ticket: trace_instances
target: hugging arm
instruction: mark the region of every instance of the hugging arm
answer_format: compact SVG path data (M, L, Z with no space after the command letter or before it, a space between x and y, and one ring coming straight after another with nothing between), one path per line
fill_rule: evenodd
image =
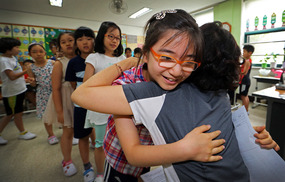
M272 147L275 151L279 151L280 149L279 145L273 140L270 134L265 128L265 126L255 126L253 127L254 129L257 133L254 134L254 135L257 139L256 138L256 143L257 143L263 148L268 149L272 149Z
M224 148L223 144L225 139L213 140L222 132L216 131L209 133L202 133L210 129L210 125L204 125L196 128L190 132L182 139L176 142L168 144L158 145L142 145L140 142L137 130L132 120L129 116L114 116L116 129L120 143L128 161L132 165L142 167L154 166L161 165L190 160L205 162L210 162L217 161L222 159L222 157L214 154L221 152Z
M74 91L71 97L73 102L84 108L90 110L110 114L108 113L123 115L131 115L132 113L131 109L123 91L122 86L111 86L112 82L119 76L121 75L120 66L124 70L128 69L138 62L132 60L134 58L129 59L124 60L101 71L92 76L81 85ZM131 60L134 62L132 64Z

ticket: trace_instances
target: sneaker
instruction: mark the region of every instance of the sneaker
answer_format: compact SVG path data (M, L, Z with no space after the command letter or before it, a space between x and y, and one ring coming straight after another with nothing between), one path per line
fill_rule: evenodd
M72 162L71 160L68 162L66 162L62 161L62 165L64 174L66 176L71 176L77 173L77 170L75 166Z
M73 137L72 145L77 145L79 141L78 139L74 138Z
M7 139L6 141L1 135L0 138L0 145L4 145L8 143Z
M85 171L84 172L83 174L84 178L84 182L93 182L95 178L95 174L93 169L91 166L91 168Z
M48 142L50 145L57 144L59 141L56 136L52 136L48 138Z
M32 139L36 137L36 135L30 132L25 132L21 134L19 134L18 139L28 140Z
M104 178L103 175L97 175L96 180L95 178L94 182L104 182Z

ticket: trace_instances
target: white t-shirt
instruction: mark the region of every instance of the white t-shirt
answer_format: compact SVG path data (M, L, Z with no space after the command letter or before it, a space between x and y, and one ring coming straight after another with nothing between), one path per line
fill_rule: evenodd
M12 58L1 56L0 57L0 74L2 81L2 90L1 90L3 98L4 97L9 97L18 95L26 91L27 90L25 81L24 76L18 78L12 81L9 78L5 72L5 70L12 70L15 74L23 71L22 68L15 57L13 56Z
M121 61L122 60L126 59L127 58L123 55L122 55L119 57L111 57L107 56L104 54L96 53L92 53L86 58L85 63L89 63L93 66L95 70L95 74L104 69L112 65ZM104 114L96 112L90 111L88 109L86 117L86 121L88 124L88 122L90 123L85 126L96 124L94 125L99 125L106 124L109 116L109 114Z

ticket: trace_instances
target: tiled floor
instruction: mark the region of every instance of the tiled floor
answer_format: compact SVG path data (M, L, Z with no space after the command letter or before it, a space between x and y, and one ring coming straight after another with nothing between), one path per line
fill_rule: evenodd
M13 122L9 123L2 134L3 137L9 141L7 145L0 146L0 182L32 182L30 181L39 182L37 181L46 182L62 182L67 181L71 182L75 181L78 182L83 181L83 168L82 163L78 149L78 146L73 146L72 156L75 164L78 170L77 174L71 177L65 177L62 171L61 164L62 156L59 143L52 146L47 143L47 135L42 122L36 118L34 111L33 113L24 114L24 120L25 128L33 133L37 134L37 138L30 141L17 140L18 131ZM249 108L249 117L253 125L264 125L266 116L266 107L262 106L258 106L256 109ZM93 165L95 165L93 152L95 151L90 148L90 160ZM59 138L61 135L62 129L54 128L55 133Z

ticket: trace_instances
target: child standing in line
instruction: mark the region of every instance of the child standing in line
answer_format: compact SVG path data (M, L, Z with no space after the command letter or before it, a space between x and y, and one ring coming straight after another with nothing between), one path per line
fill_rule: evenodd
M76 168L72 161L71 154L72 149L73 133L74 133L73 128L74 125L73 120L74 105L70 98L73 91L74 91L75 85L73 87L69 82L65 81L66 68L68 64L69 60L75 57L74 34L71 32L62 32L58 37L57 42L58 40L59 50L63 52L64 56L55 61L52 72L52 93L49 100L46 110L43 117L44 121L49 124L53 124L56 120L62 127L63 131L60 142L61 150L63 157L62 165L64 174L66 176L71 176L77 173L77 169ZM55 110L50 108L49 104L54 104Z
M83 81L86 64L85 65L85 60L88 55L94 51L95 34L90 28L86 27L79 27L74 33L76 49L75 52L77 56L71 59L68 64L66 71L65 80L71 82L72 84L76 84L76 87L80 86ZM89 137L93 134L93 142L95 138L95 134L92 132L94 128L84 128L87 110L75 104L74 111L74 138L79 138L79 149L82 161L84 166L84 170L85 170L83 174L84 178L84 182L93 182L95 178L94 171L89 159Z
M251 84L250 75L252 64L251 55L253 54L254 50L254 46L250 45L245 45L243 48L243 54L244 62L241 67L240 82L239 88L241 97L242 103L245 107L245 108L248 113L249 101L248 92Z
M121 31L119 27L115 23L111 22L103 22L100 27L97 36L95 40L95 47L94 49L96 53L90 54L86 59L86 68L84 78L84 82L93 75L106 68L109 66L117 63L126 57L122 55L123 49L121 42ZM90 111L87 111L85 126L87 127L91 127L95 128L96 140L94 155L95 153L95 160L97 171L97 176L95 180L97 182L103 182L104 163L105 159L104 151L102 146L106 129L107 121L109 115Z
M29 78L31 86L36 87L36 105L37 117L42 119L43 113L45 112L50 95L52 92L51 77L54 61L45 59L46 53L46 52L44 48L41 44L37 43L34 43L28 46L29 55L34 59L35 63L30 66L30 69L28 69ZM53 127L52 125L45 122L44 125L48 135L48 139L47 140L50 145L52 145L58 143L58 140L53 131Z
M30 103L31 102L36 108L36 87L30 86L32 85L27 85L26 97ZM24 60L23 63L23 68L27 70L31 67L30 66L35 62L33 60L27 59L28 60ZM29 81L28 78L28 74L25 74L24 76L25 80L28 84Z
M57 40L56 39L52 39L49 43L49 47L53 55L50 59L55 61L56 60L57 50L58 46L57 45Z
M128 58L132 56L132 52L131 48L127 47L126 49L125 47L125 54L126 58Z
M142 49L139 47L138 47L134 49L134 57L141 58L142 54Z
M2 82L2 86L1 90L3 99L4 106L6 111L7 116L4 116L0 124L0 144L7 144L8 141L4 139L1 135L4 129L11 120L14 115L14 122L20 133L17 139L22 139L27 140L32 139L36 137L36 135L25 130L22 118L23 110L23 103L25 96L25 91L27 90L25 80L23 76L27 71L25 70L23 71L15 56L19 54L19 47L22 43L18 40L13 38L0 38L0 53L3 53L0 57L0 73Z

